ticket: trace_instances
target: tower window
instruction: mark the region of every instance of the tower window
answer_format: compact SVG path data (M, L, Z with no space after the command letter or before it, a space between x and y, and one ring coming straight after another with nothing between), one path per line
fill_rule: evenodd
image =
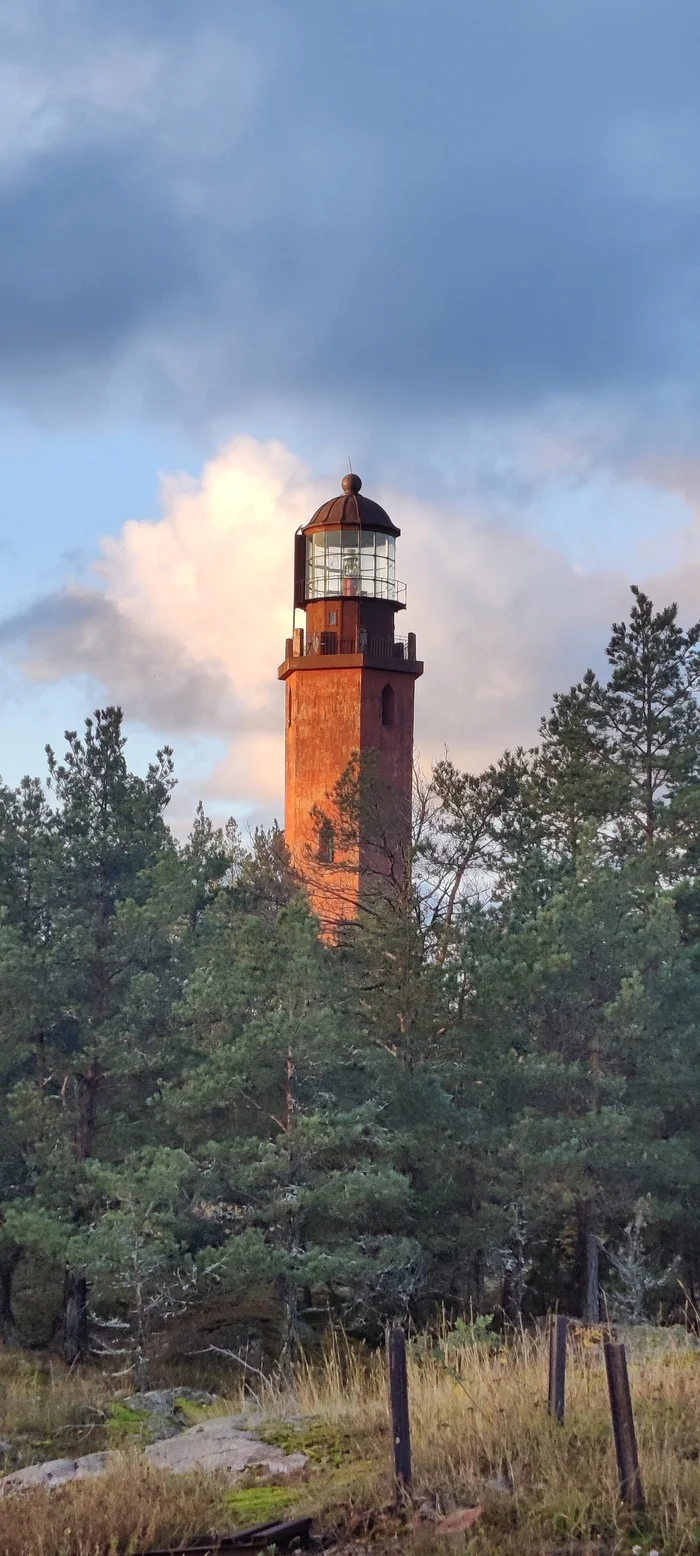
M287 694L287 722L290 727L292 723L292 690L289 686Z
M320 863L331 864L334 862L334 833L332 825L328 819L325 819L319 828L318 841L318 859Z
M395 693L391 685L387 684L383 689L381 695L381 722L382 726L389 727L394 725L395 721Z

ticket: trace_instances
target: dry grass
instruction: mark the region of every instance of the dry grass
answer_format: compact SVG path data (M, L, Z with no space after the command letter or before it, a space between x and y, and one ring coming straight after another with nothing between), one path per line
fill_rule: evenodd
M14 1449L9 1467L15 1468L44 1459L72 1456L96 1451L106 1445L105 1431L109 1404L117 1395L116 1389L97 1368L71 1371L57 1359L40 1359L14 1351L0 1351L0 1435L11 1442Z
M601 1344L579 1338L569 1350L566 1421L560 1428L546 1415L547 1349L544 1338L523 1336L513 1345L494 1352L475 1344L451 1353L448 1366L430 1348L408 1362L414 1466L413 1503L435 1499L443 1510L481 1503L485 1512L469 1551L515 1553L548 1551L571 1543L602 1544L614 1551L631 1551L633 1545L676 1553L700 1549L700 1351L691 1339L661 1331L646 1333L630 1346L630 1375L648 1512L635 1522L620 1505ZM355 1435L359 1453L379 1466L386 1466L389 1453L383 1364L378 1357L370 1368L335 1344L323 1369L303 1367L293 1389L297 1408ZM391 1499L389 1474L378 1471L373 1488L376 1506ZM498 1476L511 1482L511 1495L487 1487ZM330 1478L327 1505L330 1513L334 1487Z
M688 1340L659 1335L633 1353L630 1371L648 1513L634 1524L619 1503L601 1347L576 1344L569 1357L566 1424L558 1428L546 1414L546 1355L543 1340L526 1336L501 1352L470 1344L450 1354L448 1368L434 1349L424 1348L410 1359L410 1389L414 1462L414 1504L429 1499L444 1509L481 1502L484 1512L468 1547L473 1556L527 1556L569 1548L573 1541L614 1552L661 1550L668 1556L699 1550L700 1536L700 1351ZM301 1364L291 1388L268 1387L259 1401L263 1433L290 1447L303 1446L310 1452L310 1470L296 1507L317 1513L327 1528L347 1529L354 1513L386 1509L392 1500L383 1360L355 1353L340 1340L331 1343L323 1363ZM105 1556L236 1524L220 1482L211 1477L170 1477L147 1472L136 1462L104 1480L0 1502L0 1553L4 1556ZM380 1516L373 1529L375 1548L439 1550L429 1522L413 1536ZM70 1395L70 1408L96 1402L97 1381L70 1379L43 1385L45 1394ZM509 1478L512 1494L487 1488L495 1475ZM38 1422L42 1396L29 1390L31 1411ZM231 1392L230 1408L240 1410L240 1395ZM12 1425L4 1419L0 1432L12 1436ZM61 1405L53 1401L54 1421Z
M181 1543L222 1522L223 1507L221 1488L213 1476L174 1476L148 1469L125 1456L123 1468L97 1481L77 1482L55 1491L38 1491L0 1502L0 1549L4 1556L93 1556L134 1552L169 1542Z

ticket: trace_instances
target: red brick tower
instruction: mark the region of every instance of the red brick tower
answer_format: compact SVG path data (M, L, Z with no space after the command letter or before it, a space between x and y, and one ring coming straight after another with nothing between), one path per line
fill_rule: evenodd
M352 473L342 480L343 494L324 504L295 538L294 608L305 612L305 628L295 628L278 675L286 684L286 759L285 836L294 864L306 882L312 905L326 927L353 918L365 874L400 871L408 859L412 786L414 687L424 668L417 660L415 635L395 636L395 613L405 608L405 587L395 577L395 544L400 532L380 505L360 495L362 482ZM341 847L332 819L331 794L354 754L370 759L366 765L391 803L385 807L383 846L378 852L376 839L359 835L356 845ZM318 811L330 819L320 825Z

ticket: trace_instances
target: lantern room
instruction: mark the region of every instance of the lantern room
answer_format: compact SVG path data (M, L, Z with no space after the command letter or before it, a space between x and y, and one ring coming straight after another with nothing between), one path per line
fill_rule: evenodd
M324 504L295 538L295 607L306 612L306 635L308 644L318 643L320 652L358 652L371 640L381 640L390 650L394 640L394 613L406 607L406 588L396 577L396 540L400 533L382 506L362 496L360 477L351 472L342 479L343 494Z
M360 596L391 601L400 609L405 603L405 587L396 581L395 537L385 532L367 529L356 529L317 530L306 537L306 600L334 597L351 597Z

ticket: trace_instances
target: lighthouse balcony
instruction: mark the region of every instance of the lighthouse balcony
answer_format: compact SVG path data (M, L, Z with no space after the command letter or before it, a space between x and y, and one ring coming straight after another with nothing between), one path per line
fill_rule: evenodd
M354 635L341 637L337 632L327 631L305 634L302 629L297 629L293 638L287 639L285 660L334 656L361 656L384 661L388 660L415 663L417 659L416 638L414 632L402 637L378 636L360 628Z

